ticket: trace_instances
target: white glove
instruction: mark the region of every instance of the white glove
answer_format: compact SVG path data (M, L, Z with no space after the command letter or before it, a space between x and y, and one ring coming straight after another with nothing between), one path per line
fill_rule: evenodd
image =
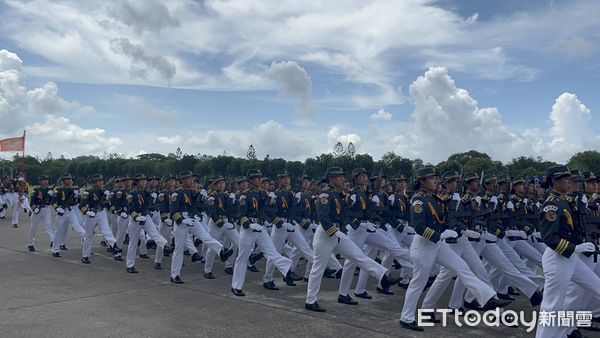
M203 188L200 192L201 195L206 198L207 196L208 198L208 194L206 190L204 189Z
M56 207L56 213L60 215L64 214L65 212L65 211L62 207L58 207L57 209Z
M107 198L110 196L111 192L109 190L105 190L104 193Z
M301 192L297 192L294 196L299 202L302 197L302 193Z
M183 224L187 226L193 226L195 224L195 220L191 218L186 218L182 221L182 225Z
M78 189L74 189L76 190L73 190L73 192L76 197L79 196L80 192Z
M527 239L528 237L525 231L522 230L518 231L519 235L517 236L523 239Z
M232 193L228 193L230 194L228 195L230 199L235 200L235 196L236 197L235 193L231 192Z
M268 196L270 199L269 205L270 203L270 205L274 205L276 201L277 196L276 195L274 192L270 192L269 191Z
M475 199L475 202L479 205L477 206L481 206L481 203L482 201L480 196L477 196L473 199Z
M493 203L494 205L493 209L496 209L498 203L498 199L497 196L492 196L490 199L490 203Z
M585 242L587 243L584 243L576 245L575 250L575 252L579 253L590 252L594 252L595 250L596 249L594 244L589 242Z
M525 206L528 202L528 199L526 198L525 197L522 201L524 205L525 203Z
M535 204L537 208L540 208L541 207L541 203L540 202L536 202Z
M370 223L366 223L366 227L367 231L371 232L375 232L376 231L376 227L372 224Z
M120 213L120 217L124 218L122 219L126 219L128 218L128 214L127 213L123 211L123 212Z
M141 223L139 222L144 222L146 221L146 217L144 216L137 216L135 220L136 222Z
M535 238L542 239L541 234L540 232L535 232L531 235Z
M461 200L460 194L456 192L454 194L453 192L452 199L453 200L454 200L458 202L462 201Z
M371 200L377 205L380 203L380 200L378 195L374 195Z
M473 230L467 229L468 230L463 230L463 234L469 238L480 238L481 236L482 235L478 232Z
M33 209L33 213L36 214L38 214L40 211L40 209L36 207L36 208Z
M275 193L271 191L271 192L268 193L268 197L272 198L270 199L276 198L276 194Z
M514 209L514 205L512 201L508 201L506 205L507 209L515 210Z
M173 221L169 218L165 219L164 223L168 226L172 226L173 225Z
M585 204L587 208L588 202L588 200L586 195L584 193L581 198L581 202Z
M86 212L86 215L92 218L96 216L94 215L96 215L94 211L93 211L90 210Z
M354 205L356 201L356 195L354 194L353 193L350 197L351 202L352 200L352 205Z
M263 230L264 228L264 227L256 223L251 223L248 227L254 231L258 231L259 232Z
M53 196L54 192L53 190L48 190L47 194L50 196Z
M339 239L341 240L345 240L349 239L349 237L341 231L336 231L334 235Z
M395 199L395 194L390 194L392 195L388 196L388 201L389 201L391 206L393 206Z
M457 231L447 229L443 231L440 237L440 239L457 238L458 236L459 235L455 232Z
M287 230L292 231L296 230L295 229L295 225L290 223L286 223L287 225Z
M151 196L155 201L158 195L156 194L158 193L152 192L150 196Z

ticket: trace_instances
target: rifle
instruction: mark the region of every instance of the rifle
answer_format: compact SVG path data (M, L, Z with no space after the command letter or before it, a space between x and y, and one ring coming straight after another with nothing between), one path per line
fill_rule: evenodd
M599 245L600 231L600 216L590 215L587 208L587 204L582 201L582 197L585 196L585 185L582 179L578 182L579 186L579 190L577 194L576 206L577 210L577 217L580 228L580 235L582 238L583 242L589 242L594 244L595 248L595 252L584 252L583 254L587 257L594 256L594 263L598 263L598 256L600 253Z

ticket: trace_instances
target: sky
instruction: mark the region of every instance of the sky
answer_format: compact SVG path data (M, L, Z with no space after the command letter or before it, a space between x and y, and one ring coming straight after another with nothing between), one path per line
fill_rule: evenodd
M384 0L296 1L213 0L31 1L0 0L0 138L18 136L27 129L26 153L43 159L49 151L55 157L119 153L131 158L144 153L174 153L177 146L186 154L245 156L249 145L253 143L258 158L268 155L297 161L331 151L336 142L353 143L359 153L368 153L377 159L390 150L401 156L436 163L455 153L476 149L504 162L524 154L564 163L577 151L600 149L600 50L600 2L593 0L567 1ZM1 153L0 158L9 158L13 154Z

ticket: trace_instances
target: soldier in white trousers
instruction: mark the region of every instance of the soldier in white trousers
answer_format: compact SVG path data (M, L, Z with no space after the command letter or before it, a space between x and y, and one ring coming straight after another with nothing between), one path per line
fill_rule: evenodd
M35 238L38 227L40 223L43 225L45 230L48 235L50 243L52 243L54 239L54 231L52 228L52 220L50 208L53 191L48 187L49 179L47 175L41 175L39 178L39 187L35 188L31 195L31 206L32 210L31 225L30 231L29 231L27 243L29 251L35 251Z
M78 232L82 240L85 235L85 231L75 213L80 211L76 207L77 203L76 198L76 193L78 196L78 190L73 188L73 178L70 174L66 174L61 177L62 183L62 187L56 188L52 196L52 204L56 212L56 229L53 243L52 244L52 253L53 257L61 257L60 250L67 250L66 246L67 234L69 226L72 226L75 231Z

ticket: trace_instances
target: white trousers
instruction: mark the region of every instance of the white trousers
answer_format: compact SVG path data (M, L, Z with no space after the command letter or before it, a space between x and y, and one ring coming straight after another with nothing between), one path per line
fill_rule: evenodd
M132 219L128 226L128 230L130 238L130 243L127 250L126 265L129 268L135 266L136 256L136 249L138 238L144 232L141 230L145 230L152 240L154 240L158 248L159 247L164 248L167 242L165 238L161 236L158 230L151 217L146 217L146 221L143 225L137 222Z
M171 277L174 278L180 275L183 259L183 253L187 245L187 241L191 234L203 241L209 248L219 254L223 248L222 244L212 237L210 235L204 226L198 220L194 220L194 225L190 226L183 224L178 224L174 225L175 248L172 256L171 273Z
M125 218L124 218L117 214L117 218L116 222L117 226L116 237L116 244L118 248L123 249L124 245L124 240L127 233L127 230L130 218L129 216Z
M304 237L300 232L300 226L285 222L284 221L281 228L273 227L271 234L271 239L276 250L279 254L283 252L285 242L287 241L301 252L305 259L312 264L313 260L313 254L312 250ZM266 269L263 278L263 282L268 282L273 281L273 274L275 270L275 266L271 260L267 259Z
M410 248L411 258L413 262L413 276L406 292L404 305L401 316L402 321L410 323L415 320L415 312L419 298L427 282L431 270L435 262L449 269L457 276L457 280L461 280L476 297L480 304L487 304L485 303L497 294L490 286L475 276L465 261L452 250L449 245L441 241L435 243L428 240L419 235L416 235Z
M257 232L250 228L241 228L240 233L238 255L234 267L234 272L232 280L232 288L241 290L245 282L245 279L249 256L253 251L255 244L264 255L267 260L271 260L277 269L285 276L289 271L291 264L291 260L281 255L275 248L271 239L267 233L265 228L261 231Z
M103 210L96 213L95 217L91 217L87 216L87 219L85 225L85 232L83 240L82 251L82 257L89 257L91 253L92 249L92 245L94 234L96 227L99 227L103 237L110 247L115 244L116 240L110 228L106 212Z
M50 208L51 207L47 206L40 209L39 213L35 214L36 213L32 214L31 221L31 227L28 236L28 246L35 246L35 237L39 223L43 224L45 230L49 237L50 242L54 241L54 231L52 228L52 221Z
M52 250L53 253L59 252L62 245L66 245L68 226L72 226L75 231L78 232L82 241L85 234L85 229L81 225L77 217L76 213L80 211L73 209L69 210L66 210L63 216L56 215L56 228Z
M388 270L370 258L347 236L342 240L335 235L330 237L326 233L320 225L316 230L313 241L313 245L314 259L308 282L306 303L311 304L317 301L318 293L320 288L322 277L328 262L331 254L335 250L346 257L346 262L350 260L353 264L368 272L379 281L381 280Z
M239 246L240 237L238 232L234 225L230 223L226 222L220 228L211 220L209 220L209 234L219 242L223 242L227 239L237 247ZM215 256L215 252L211 250L207 250L205 258L205 262L204 269L205 273L212 272L214 265Z
M540 307L540 311L563 311L568 309L565 302L567 291L572 281L587 292L588 297L593 297L600 298L600 278L584 263L580 259L577 254L573 253L569 258L557 254L554 250L547 248L542 258L545 281L545 285L543 293L543 299ZM569 329L569 327L553 326L540 325L539 320L536 332L536 338L557 337L564 337Z
M528 267L517 253L508 242L507 238L501 239L497 238L497 245L512 264L516 267L519 272L537 284L538 289L542 289L544 284L544 278L536 274ZM508 293L508 287L510 283L507 277L499 271L497 265L493 265L490 270L490 276L498 291L504 294Z

